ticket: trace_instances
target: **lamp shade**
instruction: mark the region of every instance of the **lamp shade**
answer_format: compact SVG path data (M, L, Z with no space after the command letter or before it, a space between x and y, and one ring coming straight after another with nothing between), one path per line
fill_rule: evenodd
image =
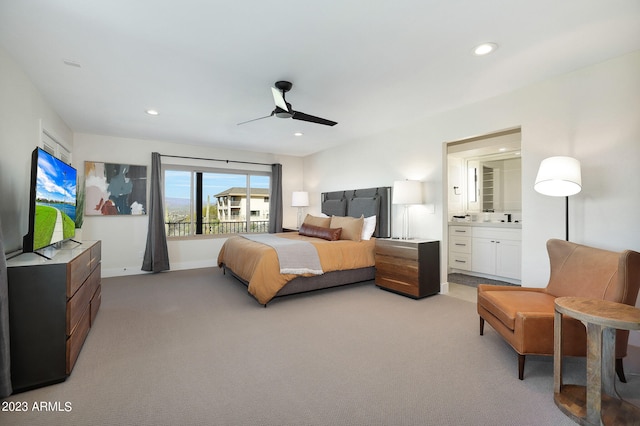
M563 156L548 157L541 162L535 182L534 189L539 193L550 196L568 196L576 194L581 191L581 173L580 162L575 158Z
M395 204L407 205L414 204L423 204L422 193L422 184L420 181L408 180L403 181L394 181L393 190L392 203Z
M294 207L308 207L309 205L309 197L308 192L302 191L294 191L292 194L292 202L291 206Z

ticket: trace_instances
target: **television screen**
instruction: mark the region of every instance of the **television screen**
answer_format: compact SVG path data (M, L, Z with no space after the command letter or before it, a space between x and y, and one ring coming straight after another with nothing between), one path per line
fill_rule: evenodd
M30 219L30 233L25 239L24 251L34 251L58 242L72 238L75 234L77 170L38 147L33 153L32 168Z

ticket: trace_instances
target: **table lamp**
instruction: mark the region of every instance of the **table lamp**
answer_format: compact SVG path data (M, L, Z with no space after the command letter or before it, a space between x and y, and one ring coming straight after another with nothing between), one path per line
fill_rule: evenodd
M304 191L294 191L292 194L292 200L291 207L298 207L297 220L297 228L299 229L302 223L302 214L303 208L309 206L309 197L308 192Z
M422 184L420 181L410 180L405 180L403 181L395 181L393 185L392 204L403 206L403 218L402 239L409 239L410 234L409 225L409 214L408 209L409 205L422 204L423 201L422 196Z

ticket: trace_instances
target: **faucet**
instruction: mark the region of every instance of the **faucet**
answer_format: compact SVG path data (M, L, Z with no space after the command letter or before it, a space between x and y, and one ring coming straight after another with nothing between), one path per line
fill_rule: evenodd
M505 214L506 217L507 215L507 222L512 222L512 214Z

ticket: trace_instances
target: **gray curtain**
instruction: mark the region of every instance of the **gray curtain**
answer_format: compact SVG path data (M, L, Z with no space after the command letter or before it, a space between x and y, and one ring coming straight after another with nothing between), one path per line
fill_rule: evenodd
M2 238L3 240L1 225L0 227L0 399L11 395L12 391L10 369L10 346L8 300L8 285L5 253Z
M159 153L153 151L152 156L150 191L148 231L146 248L143 261L142 271L160 272L170 269L165 227L162 195L161 162L161 157Z
M283 214L282 191L282 165L277 163L272 165L272 171L271 182L272 190L270 198L269 227L269 233L273 233L282 232Z

